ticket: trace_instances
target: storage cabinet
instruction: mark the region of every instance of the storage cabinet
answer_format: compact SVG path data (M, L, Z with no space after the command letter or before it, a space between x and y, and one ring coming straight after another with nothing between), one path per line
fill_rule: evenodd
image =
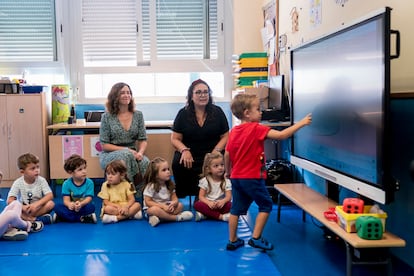
M170 141L171 134L171 130L147 130L148 145L145 154L151 160L158 156L165 158L169 162L171 162L174 153L174 149ZM49 143L50 179L67 179L69 176L64 170L63 144L62 139L68 136L56 135L49 135ZM105 176L104 172L100 166L99 157L91 154L92 153L91 149L93 145L92 141L99 138L99 134L86 134L82 136L83 157L87 162L87 173L89 178L104 178Z
M43 177L48 178L47 139L47 110L44 93L37 94L0 94L0 168L3 172L3 181L1 186L6 187L10 187L13 181L21 175L17 167L17 158L21 155L28 152L32 153L39 157L40 161L40 173Z

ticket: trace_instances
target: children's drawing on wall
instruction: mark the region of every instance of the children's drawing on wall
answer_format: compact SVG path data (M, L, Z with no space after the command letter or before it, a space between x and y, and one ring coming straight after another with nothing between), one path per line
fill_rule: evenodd
M322 10L321 12L322 6L322 0L310 0L310 10L309 8L310 14L310 22L311 26L316 27L322 23Z
M290 14L291 16L292 32L293 33L295 33L299 31L299 14L296 7L293 7Z
M268 3L263 9L264 19L264 26L262 29L262 33L263 45L268 57L268 67L269 65L268 71L269 75L276 75L278 72L278 61L279 57L277 39L278 36L277 31L278 23L277 25L278 4L278 0L273 0Z

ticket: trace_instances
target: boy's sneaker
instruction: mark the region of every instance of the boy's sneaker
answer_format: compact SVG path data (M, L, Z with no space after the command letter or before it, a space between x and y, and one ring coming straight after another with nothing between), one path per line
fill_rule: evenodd
M106 224L110 223L114 223L118 222L118 220L116 216L115 215L111 215L105 214L102 216L102 223Z
M134 215L133 219L139 220L142 219L142 211L141 210L139 211Z
M177 215L177 219L175 220L180 221L188 221L192 219L193 217L193 213L189 211L185 211L181 212L181 213Z
M91 213L91 214L83 216L81 216L80 221L83 223L92 223L96 224L97 222L96 214L95 213Z
M15 228L10 228L7 232L3 234L2 238L5 240L12 241L19 241L26 240L28 236L28 234L26 231Z
M153 227L157 226L160 222L160 219L156 216L150 216L149 219L149 224Z
M52 215L48 214L45 214L36 218L36 221L40 221L41 222L45 225L48 225L53 223L53 219Z
M54 224L55 223L62 221L55 212L52 216L52 220Z
M258 239L251 238L248 242L249 245L253 247L258 248L265 250L273 250L273 244L272 244L265 239L265 238L262 237Z
M230 213L226 213L222 215L222 220L224 221L228 221L230 216Z
M35 221L31 222L27 222L31 224L30 227L29 232L30 232L34 233L39 232L43 229L44 225L42 221Z
M200 212L196 211L195 216L195 221L200 221L206 219L206 216L204 215Z
M233 251L239 248L240 247L244 246L244 240L243 240L239 238L237 238L237 240L233 242L229 241L226 246L227 251L228 250Z

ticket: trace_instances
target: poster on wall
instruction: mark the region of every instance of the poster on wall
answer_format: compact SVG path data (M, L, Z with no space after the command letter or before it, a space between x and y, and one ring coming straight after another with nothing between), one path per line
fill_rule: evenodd
M95 136L97 137L91 137L90 140L91 153L91 157L98 157L102 151L102 145L101 145L99 136Z
M51 94L52 92L52 122L53 124L64 123L68 122L68 119L70 115L70 89L69 85L64 84L62 85L52 85Z
M62 153L63 158L63 162L71 156L71 155L76 154L81 155L79 156L83 157L83 151L84 153L83 144L83 136L79 135L64 135L66 136L62 136L62 145L63 155Z

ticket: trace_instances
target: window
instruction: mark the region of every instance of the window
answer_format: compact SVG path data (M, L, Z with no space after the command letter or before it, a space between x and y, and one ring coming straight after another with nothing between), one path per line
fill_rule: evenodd
M34 0L30 1L14 0L1 0L0 9L0 62L48 62L57 61L57 53L55 23L55 9L54 0Z
M217 0L212 0L208 1L202 0L190 0L176 1L160 0L156 1L156 15L155 20L152 20L149 9L151 0L142 0L142 23L143 57L144 60L150 60L151 54L151 49L156 49L156 59L217 59L217 36L218 30L217 23ZM156 33L155 46L151 41L151 25L156 25Z
M224 97L224 47L223 12L224 0L96 0L82 0L81 15L80 38L82 42L82 50L79 56L82 64L76 73L81 72L81 78L73 81L78 83L78 87L84 87L85 99L100 98L105 97L114 83L120 81L124 81L134 87L134 96L149 98L153 97L184 96L191 81L202 76L214 87L213 91L216 97Z

